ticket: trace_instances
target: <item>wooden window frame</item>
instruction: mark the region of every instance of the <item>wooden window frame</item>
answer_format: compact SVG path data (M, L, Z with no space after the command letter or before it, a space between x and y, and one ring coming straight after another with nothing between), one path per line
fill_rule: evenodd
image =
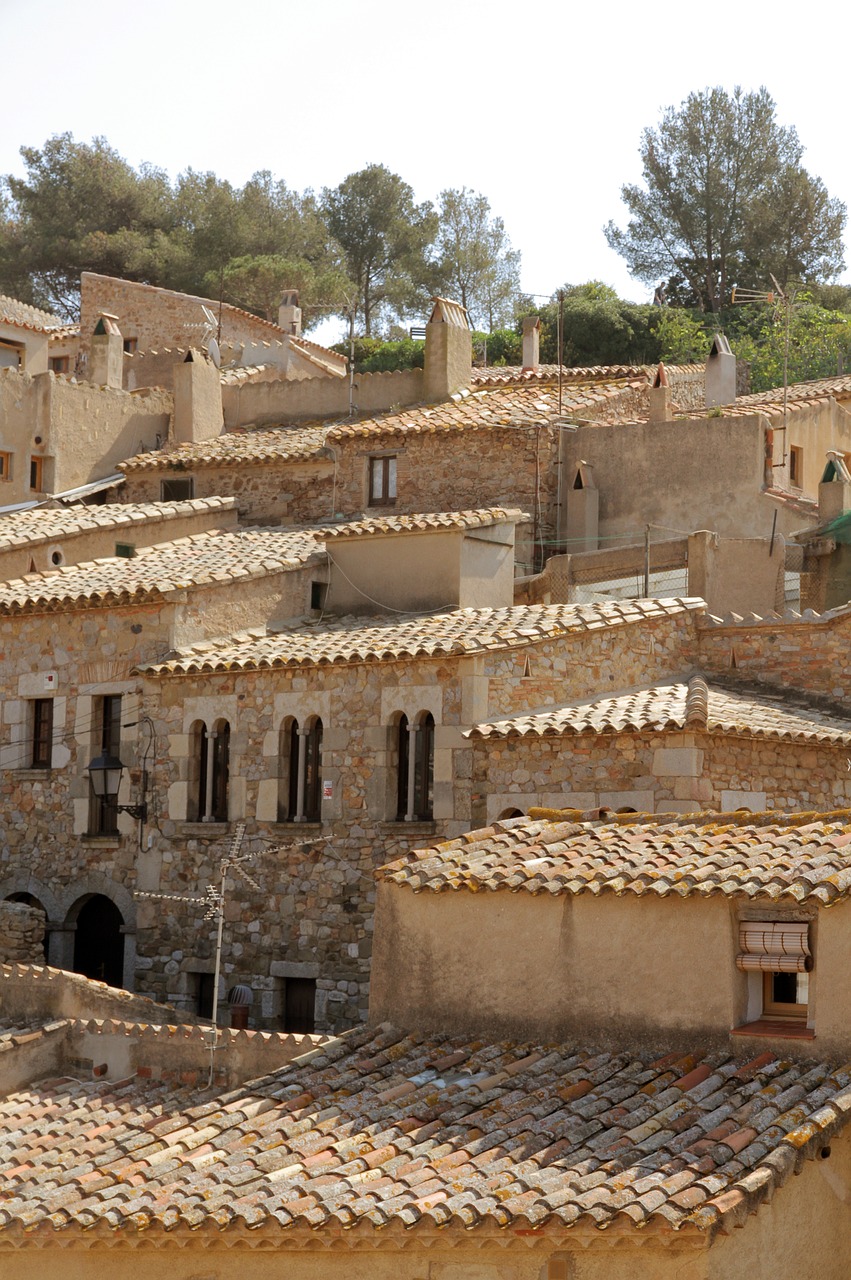
M192 500L195 495L194 476L182 477L172 477L162 479L160 483L161 497L160 501L185 501ZM188 493L182 497L167 496L165 491L167 486L185 484L188 488Z
M44 458L37 456L32 456L30 462L30 484L29 486L31 491L40 493L44 491Z
M120 758L121 734L122 694L104 694L96 700L94 722L96 729L94 737L94 754L109 754ZM110 800L98 797L90 790L89 835L118 837L118 797Z
M10 481L12 477L12 453L9 451L0 451L0 481Z
M55 374L67 375L70 371L70 356L67 355L63 356L55 356L49 357L49 370Z
M806 1020L808 1013L808 1003L795 1003L776 1001L773 997L773 983L775 978L780 975L778 971L764 971L763 976L763 989L762 1016L766 1018L787 1020L798 1022ZM796 981L802 976L809 978L809 974L789 974L784 976L795 977Z
M801 489L803 486L803 447L792 444L789 449L789 477L790 487Z
M394 506L397 498L397 454L382 454L368 457L368 506Z
M42 698L32 700L31 708L31 725L32 733L30 767L34 769L50 769L52 764L53 716L53 698Z

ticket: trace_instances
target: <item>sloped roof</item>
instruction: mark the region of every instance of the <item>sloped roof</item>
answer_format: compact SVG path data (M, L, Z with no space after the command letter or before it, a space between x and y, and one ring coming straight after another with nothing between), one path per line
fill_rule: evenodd
M138 455L116 464L118 469L126 473L149 471L185 470L191 465L226 467L256 464L272 461L305 461L325 456L325 443L330 428L326 425L266 427L262 429L229 431L212 440L183 444L168 449Z
M147 673L157 675L392 661L494 651L550 640L561 636L703 611L706 607L701 599L624 601L595 605L533 605L494 609L463 609L441 614L416 614L402 621L384 616L371 618L354 617L297 623L277 633L249 632L220 642L212 641L181 650L174 659L143 668Z
M745 1063L726 1054L600 1052L578 1045L473 1042L457 1037L409 1035L386 1026L350 1032L270 1075L221 1095L134 1078L98 1083L65 1078L43 1079L0 1099L0 1244L99 1242L107 1245L192 1237L199 1243L271 1245L298 1231L341 1244L392 1227L408 1232L475 1235L501 1229L595 1233L600 1230L714 1233L739 1225L844 1128L851 1108L851 1070L822 1062L788 1062L767 1051Z
M315 531L315 536L324 541L367 537L377 535L446 530L469 530L507 523L528 523L531 518L519 508L515 509L492 508L464 511L391 516L379 516L322 527Z
M296 568L320 552L310 532L247 528L233 531L212 530L138 550L132 559L108 557L0 584L0 616L90 607L99 608L161 599L184 589L238 581Z
M101 530L111 530L120 536L135 528L148 524L189 517L207 512L225 512L236 509L236 499L229 497L214 497L162 503L126 504L115 503L90 506L46 506L6 514L0 518L0 552Z
M657 684L603 698L595 698L558 708L476 725L464 735L471 738L492 739L668 730L692 728L751 737L768 737L794 741L851 742L851 714L843 718L839 712L828 712L800 703L783 690L736 691L718 687L697 676L685 681Z
M851 895L851 810L833 814L781 814L621 815L621 821L606 813L600 820L586 821L574 810L543 818L511 819L424 850L414 851L378 870L378 878L417 890L502 890L557 894L604 893L686 897L720 895L775 902L780 899L830 905Z
M57 330L73 329L73 326L69 326L60 317L5 295L0 295L0 323L10 325L35 332L50 333Z

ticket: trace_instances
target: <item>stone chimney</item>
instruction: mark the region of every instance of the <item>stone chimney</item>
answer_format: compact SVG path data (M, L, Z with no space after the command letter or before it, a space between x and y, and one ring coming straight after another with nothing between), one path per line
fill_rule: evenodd
M99 316L93 331L89 358L88 381L96 385L119 389L123 388L123 368L124 362L123 341L116 316L102 312Z
M472 338L466 311L459 303L436 297L426 331L424 370L424 398L431 403L446 400L459 390L470 386L472 370Z
M223 431L223 415L220 374L215 365L196 349L189 349L184 361L174 365L173 376L174 383L173 437L174 443L190 443L217 438Z
M541 323L539 317L533 316L523 317L522 350L522 364L524 369L537 370L539 366L539 344Z
M827 452L827 463L818 489L818 512L819 524L824 524L851 510L851 472L842 452L832 450Z
M670 402L670 388L664 364L660 362L654 379L648 393L648 421L655 422L671 421L673 415Z
M302 314L299 304L299 296L297 290L286 290L283 295L278 310L278 326L291 336L300 337L302 329Z
M705 385L706 408L736 403L736 358L731 349L729 342L723 334L717 333L714 339L706 362Z

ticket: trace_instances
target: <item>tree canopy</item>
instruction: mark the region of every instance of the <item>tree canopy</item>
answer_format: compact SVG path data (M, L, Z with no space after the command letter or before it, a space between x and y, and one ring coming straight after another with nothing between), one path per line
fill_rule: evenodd
M473 323L487 325L489 332L513 321L520 296L519 273L520 253L512 248L501 218L492 216L488 198L465 188L444 190L439 196L439 215L432 280L435 292L460 302L467 310Z
M429 201L417 203L411 186L383 165L373 163L317 197L312 190L295 191L267 170L256 172L241 189L212 173L186 169L172 183L163 171L147 164L135 169L101 137L84 144L67 132L50 138L41 148L22 147L25 176L0 176L0 290L72 318L79 309L79 275L91 271L225 300L274 319L283 289L298 289L306 325L331 312L356 311L356 329L370 336L380 320L383 326L424 311L430 292L444 292L462 301L480 320L492 326L513 321L518 296L519 253L512 249L502 220L492 214L487 197L466 190L442 192L437 211Z
M650 284L669 276L671 296L685 304L716 313L726 304L733 284L768 285L772 271L784 286L791 278L816 283L833 279L844 267L842 241L846 207L827 193L821 180L809 174L801 163L803 151L795 129L778 124L775 103L765 88L745 94L738 86L731 95L718 86L693 93L679 106L665 109L658 127L644 129L640 148L644 183L625 185L620 192L630 217L624 229L611 222L605 229L609 244L625 259L633 276Z
M426 275L426 255L437 231L437 220L430 202L416 205L412 188L383 165L372 164L348 177L335 188L323 190L322 207L330 233L341 247L348 275L355 285L357 307L361 314L365 336L371 336L374 323L383 310L403 315L422 296Z

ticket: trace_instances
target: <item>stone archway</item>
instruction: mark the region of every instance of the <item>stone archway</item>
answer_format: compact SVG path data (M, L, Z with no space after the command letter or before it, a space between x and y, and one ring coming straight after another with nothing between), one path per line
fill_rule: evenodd
M47 911L44 904L34 895L23 891L9 893L4 900L21 904L35 908L45 914L45 931L42 938L42 947L45 963L48 963L49 937L47 926Z
M116 904L103 894L91 894L78 901L68 914L75 926L72 970L114 987L124 987L124 953L125 947L124 920Z

